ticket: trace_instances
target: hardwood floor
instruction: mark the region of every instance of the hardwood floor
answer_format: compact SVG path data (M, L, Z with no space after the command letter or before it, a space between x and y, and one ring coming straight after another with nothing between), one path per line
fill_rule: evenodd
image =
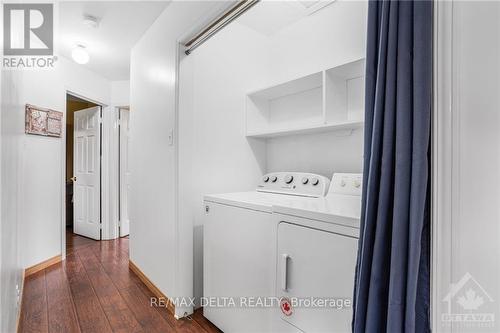
M26 278L23 295L19 332L60 332L64 333L75 332L93 333L110 332L221 332L204 317L201 311L196 311L191 320L187 319L176 320L165 308L150 306L150 298L154 296L150 291L128 267L128 237L110 241L95 241L69 233L67 233L67 258L62 262L47 268Z

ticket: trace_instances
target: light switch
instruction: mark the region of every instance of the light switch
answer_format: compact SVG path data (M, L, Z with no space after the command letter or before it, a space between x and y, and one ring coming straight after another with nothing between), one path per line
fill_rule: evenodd
M169 132L168 137L168 142L171 147L173 145L174 137L174 133L172 128Z

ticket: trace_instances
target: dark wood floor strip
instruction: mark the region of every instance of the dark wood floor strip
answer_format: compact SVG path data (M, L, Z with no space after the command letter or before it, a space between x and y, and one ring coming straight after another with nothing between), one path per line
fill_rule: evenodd
M66 271L69 281L70 287L76 308L81 331L84 333L88 332L92 333L97 332L113 332L107 318L94 291L90 281L86 273L82 264L76 255L73 254L66 257Z
M48 332L48 321L47 300L46 293L45 270L42 270L26 278L24 289L23 306L24 311L22 311L21 315L20 332Z
M76 333L80 332L75 306L73 302L69 285L61 262L46 269L47 302L47 306L50 310L48 313L49 332L71 333L76 332Z
M176 320L166 308L151 306L151 297L155 296L128 267L129 253L129 237L110 241L95 241L67 232L67 258L61 263L52 266L27 278L25 283L19 332L81 333L122 332L172 332L195 333L202 332L221 333L216 327L204 318L201 311L196 311L191 320L186 319Z
M151 305L150 300L137 286L143 284L134 273L128 269L128 261L126 267L124 264L124 258L120 258L120 251L116 252L110 251L111 252L102 251L103 248L111 249L113 245L105 244L98 248L94 248L94 252L99 259L102 266L109 276L113 276L113 283L119 291L121 295L130 308L134 309L134 313L143 328L147 332L174 332L175 328L170 325L159 314ZM114 255L109 254L114 252Z
M143 332L141 325L137 321L133 313L124 300L114 285L111 278L108 276L95 257L91 249L87 247L83 251L78 250L77 254L83 264L84 268L103 309L114 332Z

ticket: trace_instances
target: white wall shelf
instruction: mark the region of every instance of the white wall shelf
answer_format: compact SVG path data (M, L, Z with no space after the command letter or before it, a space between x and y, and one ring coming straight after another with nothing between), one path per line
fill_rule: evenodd
M345 121L347 122L332 123L328 124L305 126L301 127L291 128L274 129L270 131L263 131L247 132L247 137L258 138L269 138L283 136L305 134L319 133L323 132L332 131L337 131L352 130L364 127L364 121Z
M246 137L252 137L265 138L270 137L361 128L363 123L364 95L364 59L359 59L344 64L276 85L247 94L246 115Z

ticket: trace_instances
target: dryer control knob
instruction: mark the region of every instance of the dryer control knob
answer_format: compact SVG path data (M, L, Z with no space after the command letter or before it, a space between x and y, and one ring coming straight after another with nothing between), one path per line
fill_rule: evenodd
M272 175L271 180L273 183L277 181L277 176L273 176Z
M268 176L264 176L262 180L264 181L262 182L268 182L269 181L269 177Z
M317 178L313 178L311 181L311 182L313 186L317 186L319 183L319 179Z
M285 178L285 182L286 184L290 184L293 180L294 179L292 175L287 175Z
M354 180L354 187L356 188L360 188L361 184L360 180Z
M306 185L309 181L310 180L306 177L303 177L302 180L302 184Z

